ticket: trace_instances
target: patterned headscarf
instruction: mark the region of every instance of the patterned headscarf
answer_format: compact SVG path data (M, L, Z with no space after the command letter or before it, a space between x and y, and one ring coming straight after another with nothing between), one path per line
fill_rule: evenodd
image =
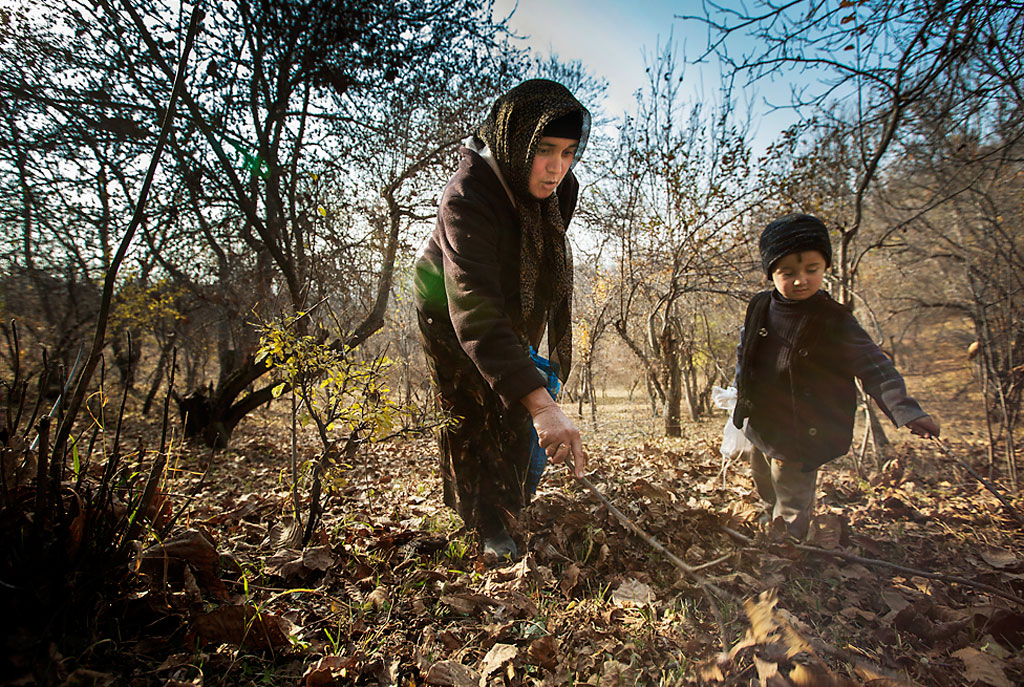
M579 144L573 162L574 167L586 144L590 127L590 114L563 85L542 78L523 82L498 98L477 135L487 145L514 194L520 215L520 278L522 314L528 324L543 313L535 313L535 298L541 274L551 276L546 280L552 290L552 306L547 314L549 348L557 352L563 375L567 373L572 351L571 322L572 278L572 259L556 194L539 201L529 191L529 178L535 153L546 126L554 120L576 111L581 112L582 122Z

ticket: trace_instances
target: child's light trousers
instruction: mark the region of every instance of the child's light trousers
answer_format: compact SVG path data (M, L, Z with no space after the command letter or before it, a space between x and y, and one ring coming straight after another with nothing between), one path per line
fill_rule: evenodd
M807 534L810 520L815 502L817 470L803 473L800 461L782 461L765 456L763 452L748 441L746 449L754 482L761 498L772 507L772 521L782 517L790 534L802 540Z

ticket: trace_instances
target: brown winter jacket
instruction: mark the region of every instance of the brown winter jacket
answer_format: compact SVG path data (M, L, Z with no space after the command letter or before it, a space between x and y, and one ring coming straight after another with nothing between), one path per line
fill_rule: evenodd
M521 332L536 349L543 335L550 298L546 285L538 285L537 304L538 317L529 323L524 322L519 293L519 261L520 239L518 214L501 181L485 160L476 153L463 146L458 170L445 187L440 203L435 229L419 255L415 267L415 292L417 310L435 323L439 321L451 328L467 358L508 408L536 388L545 386L545 381L532 362ZM576 205L579 184L570 170L557 190L563 221L567 227ZM559 361L563 379L568 373L570 361ZM557 331L551 339L556 341L562 333Z

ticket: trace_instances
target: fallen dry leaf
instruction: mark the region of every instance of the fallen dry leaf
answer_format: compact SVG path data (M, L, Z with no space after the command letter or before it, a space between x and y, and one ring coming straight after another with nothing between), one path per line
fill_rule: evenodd
M84 668L76 668L67 678L61 687L111 687L117 682L117 676L113 674L100 672Z
M269 537L271 548L275 550L282 549L297 549L301 546L304 529L301 523L292 516L285 516L279 521L270 526Z
M564 596L569 597L572 591L578 583L580 573L580 569L575 563L571 563L563 570L561 578L559 581L559 588Z
M753 638L757 642L765 642L775 633L779 626L774 617L774 608L778 600L776 590L769 590L760 594L757 601L750 599L744 601L743 607L750 623Z
M478 687L481 677L477 671L456 661L447 660L435 663L429 668L424 678L425 683L442 687Z
M332 687L338 684L338 680L348 677L348 671L356 667L359 661L356 657L348 657L329 655L322 658L315 664L309 667L303 676L305 687Z
M142 552L140 569L152 579L154 584L161 586L167 581L185 582L181 566L188 565L194 571L195 579L202 588L212 592L219 598L227 598L227 591L217 572L220 557L214 545L198 530L189 530L177 536L149 547Z
M982 683L994 687L1014 687L1007 677L1004 670L1005 664L1002 660L973 648L967 647L951 654L962 661L966 667L965 676L968 681Z
M441 597L439 601L447 606L452 610L463 615L471 615L476 611L481 608L497 606L501 605L497 600L481 594L463 593L462 594L446 595Z
M873 612L862 609L858 607L847 607L840 610L840 615L851 620L860 619L869 622L873 622L877 619L877 615Z
M604 661L602 668L601 675L598 683L598 687L632 687L635 683L634 671L630 665L614 660Z
M645 479L641 478L634 481L631 488L637 495L651 499L653 501L659 501L670 502L674 500L674 496L669 491L662 487L655 485Z
M980 556L984 562L994 568L1001 570L1013 570L1024 564L1024 560L1011 551L993 548L989 548L981 551Z
M318 571L326 571L335 565L335 557L328 546L317 546L306 549L303 553L303 565L311 570Z
M485 678L489 676L493 673L518 656L518 649L515 645L498 643L493 645L481 661L480 668L480 674Z
M228 644L253 648L277 650L291 646L289 622L284 619L269 613L259 611L252 606L231 605L220 607L198 617L193 621L193 633L205 644Z
M1024 614L1009 609L999 608L992 608L987 614L983 614L985 631L989 633L1006 647L1018 647L1024 644Z
M390 602L389 596L387 591L388 590L381 586L377 586L366 598L366 604L373 607L375 610L380 611L386 609Z
M843 529L843 522L841 518L832 514L822 514L812 518L810 524L806 543L826 549L834 549L839 547Z
M707 682L722 682L725 678L721 668L715 660L704 661L700 668L700 673L701 679Z
M558 665L558 661L559 641L553 636L549 635L537 639L531 642L528 651L528 656L531 663L544 668L552 673L556 672Z
M867 580L872 581L878 578L875 574L859 563L854 564L842 566L840 572L841 577L846 580Z
M778 664L773 661L767 661L755 655L754 658L754 663L762 686L778 684L780 680L782 685L786 684L785 680L779 675Z
M611 598L612 602L620 606L639 605L645 605L653 602L656 597L651 587L635 579L630 579L621 583L613 592Z
M796 663L789 672L788 677L791 683L796 687L833 687L838 683L835 677L829 670L819 663L813 661Z
M265 565L268 572L279 576L286 580L297 578L304 579L314 572L325 572L335 565L335 559L329 548L325 546L319 546L300 551L296 549L285 548L278 551L272 556L266 559Z
M761 509L750 502L736 500L730 502L723 512L728 526L735 528L735 526L755 522L761 514Z
M885 603L892 611L899 612L912 603L906 599L901 593L890 587L881 589L880 596Z

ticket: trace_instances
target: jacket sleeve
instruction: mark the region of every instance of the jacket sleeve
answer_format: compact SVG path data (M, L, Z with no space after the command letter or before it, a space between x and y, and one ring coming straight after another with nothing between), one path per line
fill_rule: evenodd
M895 367L889 357L885 355L851 314L844 318L843 329L843 336L847 349L847 359L851 361L854 375L860 379L865 390L876 402L889 419L897 426L903 426L912 421L926 415L915 399L908 395L904 380Z
M535 367L508 314L506 296L501 287L501 270L496 220L493 208L486 202L457 195L445 195L439 209L441 230L438 239L442 254L449 314L460 345L484 378L508 408L534 389L545 386L544 379Z

